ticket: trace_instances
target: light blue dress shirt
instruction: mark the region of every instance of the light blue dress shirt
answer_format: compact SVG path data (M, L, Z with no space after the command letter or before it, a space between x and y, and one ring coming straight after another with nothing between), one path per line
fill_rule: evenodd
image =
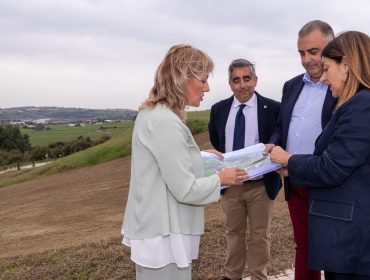
M325 99L328 86L322 82L314 83L311 81L310 76L306 73L303 78L304 86L295 104L292 114L288 134L286 148L287 151L294 154L312 154L314 150L315 141L322 131L321 119L323 104Z

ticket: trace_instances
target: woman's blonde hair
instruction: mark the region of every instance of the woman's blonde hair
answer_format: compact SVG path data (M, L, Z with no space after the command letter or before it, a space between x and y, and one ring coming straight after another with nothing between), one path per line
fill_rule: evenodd
M186 82L193 78L204 79L204 76L212 72L214 68L214 64L209 56L200 50L189 45L179 44L171 47L158 67L155 74L154 83L149 96L139 108L139 110L146 108L153 108L158 102L166 105L185 122L185 107L189 102L185 93L185 86Z
M345 59L349 69L348 74L343 91L337 102L336 109L343 105L361 89L365 88L370 90L370 39L368 35L364 33L356 31L349 31L342 33L329 43L322 51L322 56L334 60L338 63L341 63Z

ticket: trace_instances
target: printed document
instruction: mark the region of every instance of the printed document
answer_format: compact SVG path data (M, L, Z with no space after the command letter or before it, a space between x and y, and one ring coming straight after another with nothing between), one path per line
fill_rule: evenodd
M248 180L261 176L272 171L274 171L282 167L282 165L272 162L269 155L263 155L263 151L265 147L265 145L261 143L251 146L238 150L226 153L223 154L224 158L220 158L214 154L202 151L201 154L203 161L205 176L210 176L225 168L234 166L244 168L248 174L249 178Z

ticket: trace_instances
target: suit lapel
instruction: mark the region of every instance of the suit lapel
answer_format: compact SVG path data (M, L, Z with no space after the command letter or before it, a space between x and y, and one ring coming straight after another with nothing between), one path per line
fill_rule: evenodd
M287 128L283 131L283 145L285 146L287 139L288 132L293 109L296 102L302 90L304 85L303 78L299 79L298 83L296 85L292 85L291 89L288 89L287 91L289 95L285 106L286 109L284 113L284 117L282 115L283 127Z
M286 114L287 112L288 118L284 121L290 122L291 117L294 106L303 88L304 84L303 80L300 80L297 86L293 86L291 91L289 93L289 104Z
M261 96L256 92L255 93L257 97L257 114L258 126L259 140L260 142L264 142L265 137L266 139L265 130L265 125L267 121L267 113L269 109L263 97Z
M233 102L234 96L231 96L230 98L226 100L224 108L225 109L220 112L220 125L221 143L221 147L222 145L224 152L225 150L225 133L226 125L229 113Z

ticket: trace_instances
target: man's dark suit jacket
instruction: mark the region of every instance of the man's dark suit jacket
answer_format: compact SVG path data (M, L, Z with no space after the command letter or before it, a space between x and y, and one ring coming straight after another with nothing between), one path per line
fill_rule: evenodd
M225 153L225 129L230 110L233 102L234 96L231 96L230 98L220 101L212 106L210 115L209 130L210 140L214 148L219 151ZM280 103L262 96L255 92L257 99L257 109L258 123L259 139L261 143L267 143L274 129L278 116L280 107ZM266 191L270 199L275 199L281 187L281 181L279 175L274 171L263 176Z
M303 88L304 84L303 78L304 74L301 74L288 81L284 85L280 111L277 124L274 132L268 142L277 145L282 146L285 150L286 145L289 127L294 106ZM328 88L324 102L322 110L321 120L322 128L324 128L330 119L334 108L336 103L336 99L332 97L330 89ZM290 195L289 188L290 184L289 177L284 178L284 183L285 199L288 200Z

